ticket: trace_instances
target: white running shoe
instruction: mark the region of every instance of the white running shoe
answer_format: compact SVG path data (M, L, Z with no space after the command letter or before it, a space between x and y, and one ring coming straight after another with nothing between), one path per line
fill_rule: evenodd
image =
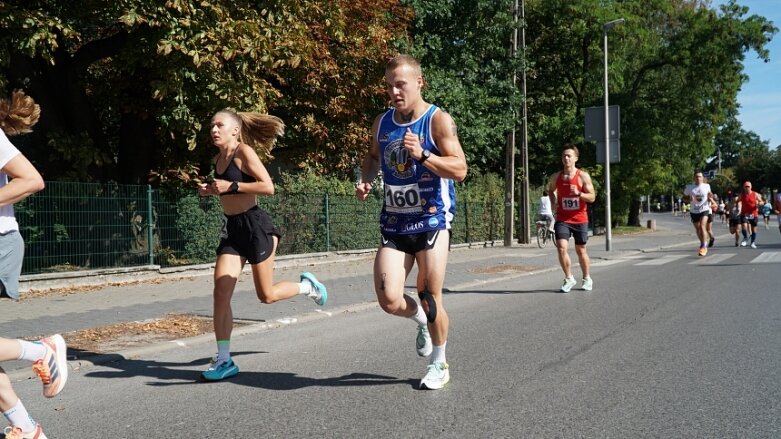
M418 355L422 357L426 357L430 356L433 350L433 346L429 331L426 324L422 325L419 325L416 340L416 348Z
M437 390L443 388L448 383L450 378L449 373L449 367L447 363L441 362L428 364L426 374L420 382L419 389Z
M756 249L757 247L757 246L753 241L750 245L750 246L752 249Z
M576 284L576 281L574 277L568 277L566 278L565 278L560 290L562 292L568 293Z
M582 279L582 284L581 289L585 291L591 291L593 288L593 282L592 278L588 277Z
M745 247L747 246L747 242L746 240L742 240L740 244L741 247Z

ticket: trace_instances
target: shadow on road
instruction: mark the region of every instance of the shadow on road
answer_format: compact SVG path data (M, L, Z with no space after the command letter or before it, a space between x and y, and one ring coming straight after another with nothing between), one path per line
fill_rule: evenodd
M86 373L84 377L109 379L145 376L159 380L146 383L151 386L160 387L201 384L199 385L227 383L272 390L294 390L313 386L330 387L353 386L372 386L394 384L407 384L417 389L419 379L401 379L389 376L362 373L356 372L336 377L324 378L315 378L300 376L293 373L276 372L242 371L236 376L222 381L208 382L201 379L201 370L191 370L195 366L206 366L211 358L200 358L187 363L161 362L149 360L128 359L116 354L117 359L102 366L117 369L112 371L99 371ZM259 351L244 351L231 354L235 358L240 356L266 353Z

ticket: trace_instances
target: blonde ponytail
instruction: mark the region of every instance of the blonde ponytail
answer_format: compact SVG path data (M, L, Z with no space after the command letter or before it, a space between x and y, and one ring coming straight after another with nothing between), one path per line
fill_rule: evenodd
M219 112L229 114L240 124L240 128L239 142L247 144L256 150L262 160L267 160L273 158L271 153L278 137L283 135L285 127L284 122L278 117L255 112L238 112L230 108L227 108Z
M10 101L4 99L0 101L0 128L9 136L17 135L32 132L31 128L38 122L40 115L40 106L30 97L20 90L15 90L12 94Z

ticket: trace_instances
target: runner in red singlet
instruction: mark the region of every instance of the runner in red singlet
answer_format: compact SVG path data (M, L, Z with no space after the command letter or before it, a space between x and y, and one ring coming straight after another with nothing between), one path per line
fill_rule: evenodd
M578 148L571 144L566 144L562 151L563 170L556 173L550 179L548 191L552 206L556 208L556 222L554 227L557 243L559 262L566 276L560 290L567 293L577 284L571 272L571 262L568 252L568 243L570 236L574 237L576 251L583 276L581 289L589 291L593 288L593 282L590 276L590 261L586 248L588 236L588 222L587 203L595 202L596 194L589 174L575 167L579 154Z

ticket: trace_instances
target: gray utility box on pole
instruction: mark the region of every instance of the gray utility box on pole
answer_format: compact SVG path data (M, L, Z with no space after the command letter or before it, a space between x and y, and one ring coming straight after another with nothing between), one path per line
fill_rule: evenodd
M605 163L605 145L604 141L605 135L604 106L586 108L585 121L585 140L588 141L596 142L596 163ZM610 158L610 163L620 163L620 108L617 104L608 106L609 122Z

